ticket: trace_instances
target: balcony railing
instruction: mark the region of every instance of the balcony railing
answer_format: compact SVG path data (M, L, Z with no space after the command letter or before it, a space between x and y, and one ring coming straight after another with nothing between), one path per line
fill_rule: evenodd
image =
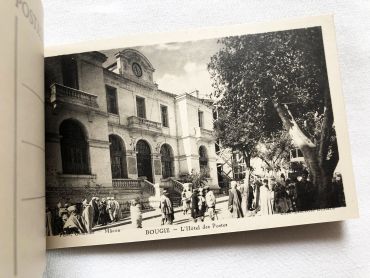
M204 128L200 128L202 138L203 137L213 137L214 135L212 130L209 130Z
M201 138L208 139L206 140L211 140L215 138L214 134L212 130L210 130L200 127L196 127L195 132L196 130L196 137Z
M97 96L89 93L62 85L55 83L51 86L51 91L50 102L52 103L57 101L58 102L62 102L81 105L90 107L97 108L99 107L97 101Z
M161 132L162 130L162 124L158 122L151 121L146 119L134 116L130 116L129 118L128 116L128 127L130 128L139 129L143 129L148 131L157 132Z
M112 185L114 188L131 189L141 189L141 182L140 180L130 179L113 179L112 181Z

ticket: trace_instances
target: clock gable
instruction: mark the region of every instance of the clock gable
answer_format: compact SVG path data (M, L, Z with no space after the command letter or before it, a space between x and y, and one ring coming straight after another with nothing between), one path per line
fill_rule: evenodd
M155 70L148 59L144 55L138 51L134 49L125 49L116 54L118 72L122 75L136 80L141 82L150 83L154 84L153 79L153 73Z

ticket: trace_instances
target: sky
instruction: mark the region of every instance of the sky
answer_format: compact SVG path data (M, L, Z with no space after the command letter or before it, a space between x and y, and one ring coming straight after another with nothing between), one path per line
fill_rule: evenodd
M155 45L132 47L147 57L155 69L154 76L154 82L158 84L159 89L175 94L190 93L198 89L200 96L204 97L212 92L212 83L210 75L207 69L208 64L212 55L220 49L221 45L217 43L217 39L204 40L175 43L159 44ZM101 51L109 58L103 66L107 66L115 61L114 54L123 49L113 49L115 50Z

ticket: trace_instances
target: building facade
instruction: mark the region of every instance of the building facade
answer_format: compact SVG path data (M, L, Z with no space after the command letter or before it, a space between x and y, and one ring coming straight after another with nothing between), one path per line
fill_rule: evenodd
M143 54L133 49L125 49L115 55L116 61L107 67L102 67L107 57L99 52L92 52L47 58L45 62L46 120L46 172L47 188L99 187L108 188L130 187L137 180L146 180L146 183L162 186L170 179L176 180L182 175L206 170L209 176L208 183L213 188L218 189L215 144L213 132L212 106L208 101L189 94L176 95L159 89L153 78L154 67Z

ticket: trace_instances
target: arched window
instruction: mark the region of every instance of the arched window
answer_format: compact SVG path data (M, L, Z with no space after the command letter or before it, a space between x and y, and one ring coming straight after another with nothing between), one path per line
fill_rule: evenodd
M139 140L137 143L136 147L137 157L137 164L138 176L141 177L145 177L149 180L147 181L153 182L152 164L151 157L151 152L149 144L144 140Z
M118 136L116 135L109 135L110 151L112 179L127 178L127 173L126 152L123 140Z
M62 161L63 174L90 174L89 160L88 145L86 135L83 128L82 124L75 120L69 119L62 122L60 126L59 131L61 137L60 142Z
M162 172L162 177L165 178L172 177L173 175L173 169L174 163L173 154L171 146L167 144L163 144L161 147L160 152L161 156Z
M200 146L199 149L199 161L200 171L203 172L203 171L208 173L208 161L207 150L204 146Z

